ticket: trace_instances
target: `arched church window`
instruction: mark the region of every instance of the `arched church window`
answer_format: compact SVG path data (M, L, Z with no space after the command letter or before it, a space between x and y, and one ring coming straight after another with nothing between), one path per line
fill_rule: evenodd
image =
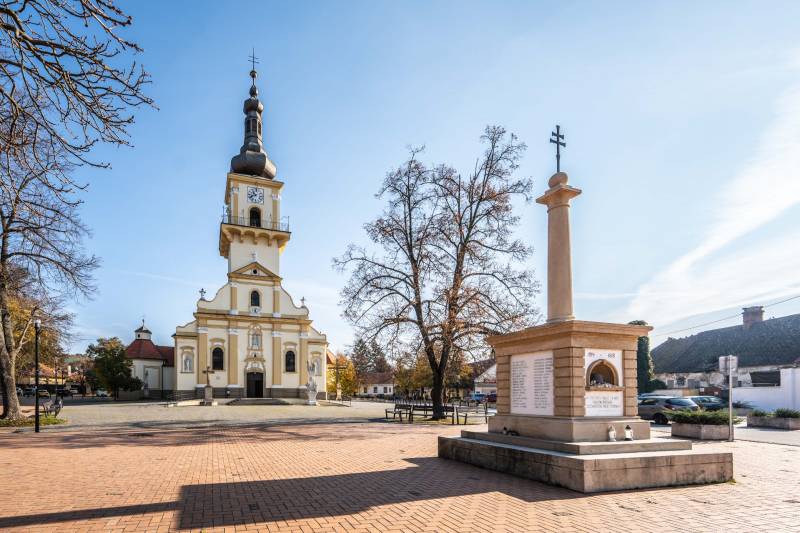
M249 210L249 225L252 227L261 227L261 213L259 209L254 207Z
M212 352L212 370L224 370L224 353L221 347L215 347Z
M260 295L258 291L254 290L250 292L250 306L253 307L260 307Z
M288 350L285 355L285 372L296 372L296 357L294 351Z

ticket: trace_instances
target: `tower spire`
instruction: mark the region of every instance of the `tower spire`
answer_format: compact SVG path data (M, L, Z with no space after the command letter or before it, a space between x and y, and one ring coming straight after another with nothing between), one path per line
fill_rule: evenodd
M276 174L276 169L274 165L269 159L263 146L262 135L262 113L264 108L258 97L258 90L255 83L257 76L256 65L258 61L253 48L253 53L249 58L251 65L250 77L252 78L252 84L249 93L249 97L244 102L243 110L245 115L244 126L244 141L239 154L233 157L231 161L231 171L236 173L260 176L270 179L274 178Z

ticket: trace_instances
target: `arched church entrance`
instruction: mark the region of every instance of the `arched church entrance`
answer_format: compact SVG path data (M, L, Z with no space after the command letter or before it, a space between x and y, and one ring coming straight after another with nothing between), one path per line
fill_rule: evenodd
M247 398L263 398L264 394L264 373L252 371L247 373Z

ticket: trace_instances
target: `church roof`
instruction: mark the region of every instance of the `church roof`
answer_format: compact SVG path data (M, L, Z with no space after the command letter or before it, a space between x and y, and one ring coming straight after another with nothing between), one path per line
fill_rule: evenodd
M671 338L652 350L652 356L656 373L696 372L705 372L717 369L719 356L728 355L738 355L738 366L743 367L775 365L780 366L800 363L800 314L796 314L755 323L747 327L740 325L706 331L680 339Z
M126 357L130 359L144 359L161 360L165 361L165 366L174 366L174 347L168 346L163 346L155 345L150 339L136 339L125 349Z
M236 173L263 177L269 179L274 179L276 175L276 169L274 165L269 159L262 142L262 113L264 108L258 97L258 91L255 85L257 74L254 68L250 73L252 80L252 85L249 92L250 96L244 101L243 110L246 115L244 137L244 143L240 149L240 153L231 159L231 171Z

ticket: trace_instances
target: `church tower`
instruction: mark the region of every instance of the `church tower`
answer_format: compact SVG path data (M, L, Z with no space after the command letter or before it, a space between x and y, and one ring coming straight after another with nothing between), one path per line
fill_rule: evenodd
M226 179L223 214L219 230L219 254L227 259L228 281L209 301L201 291L193 321L175 330L176 368L175 389L180 397L200 397L206 381L214 387L215 396L259 398L306 398L307 386L313 379L320 397L324 397L327 360L327 338L313 328L304 299L299 307L281 285L280 257L291 236L288 219L281 216L280 202L284 183L277 180L277 170L264 148L263 106L256 85L257 74L254 68L249 74L252 80L248 98L244 102L244 140L238 154L232 158Z

